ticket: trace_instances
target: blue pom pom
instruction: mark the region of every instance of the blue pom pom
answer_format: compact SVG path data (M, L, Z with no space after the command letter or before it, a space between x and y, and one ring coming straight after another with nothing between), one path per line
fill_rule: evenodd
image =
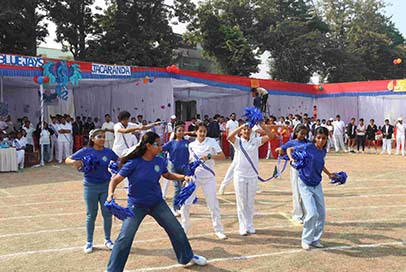
M194 176L195 172L195 171L202 163L202 161L200 160L196 160L192 162L187 165L185 171L185 175L188 176Z
M134 218L135 216L134 212L131 209L122 207L116 203L114 199L113 198L110 202L106 201L105 200L104 206L116 217L121 220L125 220L127 217L131 217Z
M100 166L100 162L92 155L88 155L83 157L82 162L83 166L79 170L80 172L89 173L95 170Z
M294 150L292 153L292 157L295 161L296 162L291 162L292 167L293 167L298 170L303 168L307 165L309 157L309 156L306 151L304 151Z
M347 175L344 171L340 171L342 172L335 173L336 177L332 179L330 183L334 184L338 184L341 185L345 184L348 176Z
M196 187L195 183L191 182L181 189L180 193L176 196L175 195L174 206L178 209L180 209L181 206L184 205L185 201L191 196L194 191L195 191Z
M118 162L112 161L110 161L108 168L111 172L111 173L116 174L119 172L119 166Z
M249 126L252 128L253 127L257 124L263 121L263 117L261 112L258 108L254 107L246 107L245 110L245 112L243 116L244 117L248 118L249 122Z

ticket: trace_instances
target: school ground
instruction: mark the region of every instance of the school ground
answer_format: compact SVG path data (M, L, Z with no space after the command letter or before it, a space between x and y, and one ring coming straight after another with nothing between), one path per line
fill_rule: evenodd
M210 263L205 267L180 267L177 263L167 235L151 218L147 218L140 227L126 266L127 271L325 271L406 271L406 157L365 154L331 154L327 156L326 165L330 171L346 171L350 177L344 186L332 186L325 177L323 183L328 217L322 242L327 247L319 250L303 251L300 246L301 226L290 221L291 197L288 170L277 180L261 184L263 192L257 195L255 223L257 234L243 237L238 234L235 199L232 183L226 190L226 194L219 197L222 219L228 239L219 241L215 237L202 192L198 192L199 202L192 207L192 225L189 237L195 253L207 257ZM81 174L69 166L50 165L43 168L25 169L23 173L0 173L0 271L104 271L111 253L103 245L102 219L99 211L94 241L96 247L93 253L85 255L82 249L85 243L85 207L82 197ZM275 160L260 160L260 172L262 177L269 177L273 172ZM216 165L218 186L223 178L230 161L222 161ZM113 223L113 239L117 236L122 222L116 219ZM121 189L118 194L120 204L124 204L125 194Z

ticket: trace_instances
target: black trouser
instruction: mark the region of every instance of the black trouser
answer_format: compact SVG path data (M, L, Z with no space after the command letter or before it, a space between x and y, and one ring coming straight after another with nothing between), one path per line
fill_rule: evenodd
M262 95L261 108L261 112L266 112L266 108L267 104L268 94L267 94L263 96Z
M362 147L362 151L364 151L365 147L365 142L366 136L364 135L357 135L356 139L357 145L357 150L359 151L361 145Z

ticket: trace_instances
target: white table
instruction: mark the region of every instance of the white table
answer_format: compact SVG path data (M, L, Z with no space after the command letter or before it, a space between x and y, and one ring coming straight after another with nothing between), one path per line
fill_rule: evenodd
M15 148L0 148L0 172L4 172L17 171L18 169L17 161L16 150Z

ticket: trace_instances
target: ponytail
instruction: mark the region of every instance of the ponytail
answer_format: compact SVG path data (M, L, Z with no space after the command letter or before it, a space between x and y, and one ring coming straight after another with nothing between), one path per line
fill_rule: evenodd
M119 168L120 168L128 161L136 158L141 157L146 153L147 149L147 144L154 144L156 140L156 139L160 138L158 134L155 133L150 131L143 135L140 142L135 146L130 149L129 152L122 157L121 156L120 161Z

